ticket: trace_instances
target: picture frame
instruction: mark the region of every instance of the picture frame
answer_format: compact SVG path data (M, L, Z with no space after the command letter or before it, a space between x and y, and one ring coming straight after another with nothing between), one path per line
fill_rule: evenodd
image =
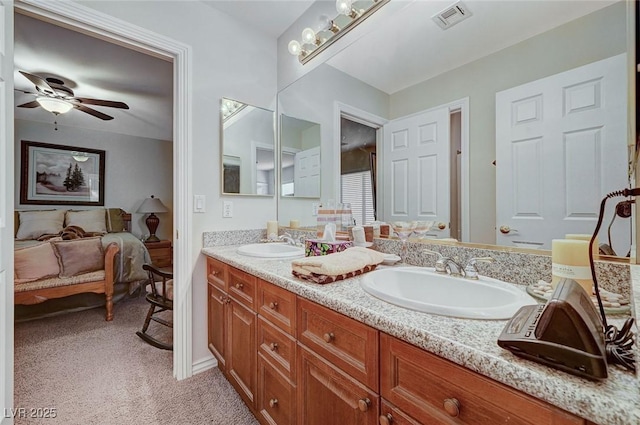
M21 140L21 167L20 204L104 206L105 151L74 146L59 145Z

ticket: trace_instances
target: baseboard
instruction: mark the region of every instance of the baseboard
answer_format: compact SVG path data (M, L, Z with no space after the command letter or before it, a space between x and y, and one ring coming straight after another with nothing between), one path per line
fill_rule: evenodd
M199 360L193 363L192 368L192 374L195 375L201 372L217 367L218 365L217 359L213 355L209 355L211 356Z

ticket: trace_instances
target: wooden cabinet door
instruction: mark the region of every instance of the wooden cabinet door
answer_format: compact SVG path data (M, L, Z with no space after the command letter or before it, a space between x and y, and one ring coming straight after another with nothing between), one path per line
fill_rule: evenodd
M228 298L225 293L221 291L211 283L208 283L208 345L209 349L218 361L220 370L225 371L226 361L226 321L225 308Z
M297 389L298 423L308 425L346 424L351 425L374 425L378 423L379 401L379 396L368 388L302 346L298 346L298 378Z
M295 386L283 375L260 353L258 355L258 382L257 413L261 422L272 425L296 425L296 411Z
M255 408L256 379L256 358L257 354L256 343L256 329L257 315L232 298L229 297L227 307L227 361L226 368L229 379L251 410Z

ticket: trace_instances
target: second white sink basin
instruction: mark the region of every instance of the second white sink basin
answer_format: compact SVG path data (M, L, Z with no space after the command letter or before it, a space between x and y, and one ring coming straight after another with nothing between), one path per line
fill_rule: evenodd
M361 285L366 292L389 303L423 312L460 318L481 319L510 319L520 307L538 303L532 297L515 286L499 280L481 276L479 281L435 273L432 269L417 267L402 267L375 270L362 276Z
M241 254L254 257L269 258L295 258L304 256L304 248L291 245L284 243L258 243L254 244L244 245L237 249L237 252Z

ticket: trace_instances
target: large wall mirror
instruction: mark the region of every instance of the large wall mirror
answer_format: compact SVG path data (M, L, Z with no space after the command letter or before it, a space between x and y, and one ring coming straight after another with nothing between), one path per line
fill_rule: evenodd
M444 31L428 18L441 11L443 2L410 2L377 27L278 93L279 112L320 123L323 168L320 200L341 200L341 148L350 140L342 140L341 120L347 118L373 127L377 136L376 147L368 152L376 157L376 211L378 220L431 219L446 225L429 233L435 238L451 237L466 242L550 249L551 238L564 238L567 233L591 233L595 227L600 201L606 193L628 187L628 151L627 92L627 5L625 1L510 2L496 1L470 2L471 17ZM605 226L599 242L607 242L607 227L611 223L612 244L617 255L626 256L630 246L631 218L615 215L615 199L605 214ZM278 211L281 226L293 216L310 225L316 224L310 203L289 203ZM443 145L445 150L414 150L402 157L395 156L413 138L426 148ZM552 225L542 224L553 211L561 217ZM559 121L546 119L557 113ZM554 127L555 133L541 131ZM593 75L585 78L574 74Z
M230 99L222 98L221 105L222 151L221 155L222 185L222 194L274 196L275 192L275 153L274 111L268 110Z

